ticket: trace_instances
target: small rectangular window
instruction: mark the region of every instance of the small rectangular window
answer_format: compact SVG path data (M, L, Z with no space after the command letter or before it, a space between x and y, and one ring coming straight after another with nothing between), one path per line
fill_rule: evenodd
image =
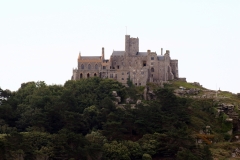
M124 80L124 78L121 79Z
M151 57L151 60L154 60L154 57Z
M103 66L103 69L106 69L106 66Z
M146 61L143 61L143 66L146 66Z

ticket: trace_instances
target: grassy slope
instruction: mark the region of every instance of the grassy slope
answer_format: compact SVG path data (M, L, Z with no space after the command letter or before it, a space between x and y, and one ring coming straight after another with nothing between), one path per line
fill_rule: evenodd
M211 126L211 128L215 137L214 140L219 142L210 145L210 149L212 153L214 158L219 159L240 159L240 158L230 158L232 154L232 153L236 148L240 148L240 143L238 142L231 142L224 140L224 133L220 133L225 129L223 128L228 128L227 125L221 123L220 124L218 119L217 119L206 110L204 111L198 108L194 107L198 106L193 103L191 107L191 113L192 111L191 117L192 123L191 128L197 135L197 130L199 130L205 126L207 125ZM227 103L234 104L236 112L239 112L238 109L240 106L240 99L237 95L227 91L218 91L217 96L219 97L213 101L215 101L219 102L217 103ZM187 89L196 88L200 89L201 90L199 95L202 95L210 92L210 93L214 94L214 91L207 90L207 89L201 86L197 86L192 83L190 83L179 81L171 81L169 85L175 89L177 89L181 86ZM197 101L203 101L200 99L198 100L194 100ZM232 135L238 135L238 133L236 133Z

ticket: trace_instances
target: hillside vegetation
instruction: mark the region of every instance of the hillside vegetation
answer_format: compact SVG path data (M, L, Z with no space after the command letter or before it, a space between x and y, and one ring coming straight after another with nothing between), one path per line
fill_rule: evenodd
M13 92L0 90L1 95L0 106L0 160L71 160L101 160L144 160L157 159L169 160L173 159L184 160L210 160L214 158L224 159L232 157L232 151L239 147L234 138L238 133L238 123L234 121L225 121L230 116L223 112L219 113L217 108L219 103L226 102L234 102L236 113L239 102L239 98L236 95L228 94L219 91L219 95L223 95L228 98L217 99L211 98L198 98L205 94L206 89L200 86L196 87L194 85L183 82L172 82L162 87L148 83L148 91L143 87L136 87L132 85L126 87L116 81L108 79L92 78L77 81L67 81L63 86L57 85L47 85L43 82L33 82L23 83L17 92ZM175 90L181 86L186 88L185 89L198 88L198 95L178 95ZM113 94L117 92L117 96Z

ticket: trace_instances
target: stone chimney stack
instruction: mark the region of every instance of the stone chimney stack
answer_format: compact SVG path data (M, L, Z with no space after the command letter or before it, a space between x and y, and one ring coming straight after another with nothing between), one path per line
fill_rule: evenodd
M102 58L103 62L105 58L104 55L104 47L102 47Z
M163 55L163 48L161 48L161 55Z

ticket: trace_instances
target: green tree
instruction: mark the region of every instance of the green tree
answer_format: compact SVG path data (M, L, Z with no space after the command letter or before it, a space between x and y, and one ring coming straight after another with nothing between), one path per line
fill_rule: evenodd
M127 147L120 142L118 143L117 141L113 141L110 143L105 143L103 147L103 158L107 160L131 160L130 157L130 153Z

